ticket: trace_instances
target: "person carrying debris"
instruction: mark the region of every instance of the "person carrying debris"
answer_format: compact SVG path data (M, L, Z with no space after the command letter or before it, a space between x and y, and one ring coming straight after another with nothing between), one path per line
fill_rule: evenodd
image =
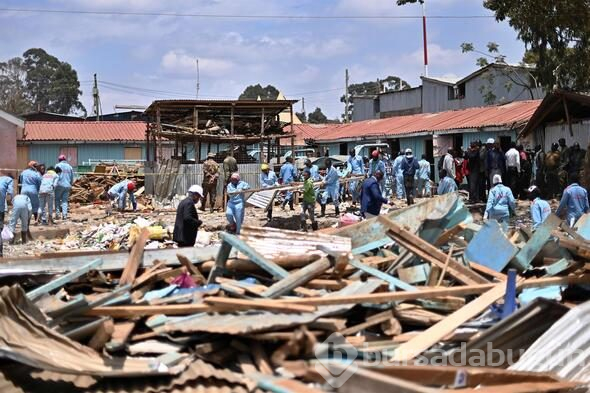
M43 224L54 224L53 215L55 192L61 171L60 168L49 167L46 173L43 175L39 193L40 205L40 211L41 215L39 218Z
M58 162L56 165L56 169L60 168L61 172L57 174L59 176L56 188L55 189L55 203L56 219L61 210L61 216L63 220L67 219L69 205L68 204L68 200L74 180L74 175L72 166L67 161L66 156L62 154L58 158Z
M312 230L318 230L318 225L315 219L314 210L315 208L316 198L314 186L314 182L311 177L311 171L306 167L303 172L304 181L303 196L301 219L301 227L303 231L307 231L306 214L308 214L312 225Z
M123 180L110 188L108 192L108 196L111 201L117 202L118 210L122 212L125 210L127 198L128 194L133 208L133 212L137 210L137 204L135 198L134 192L136 187L134 182L127 180Z
M9 224L9 228L14 235L16 231L17 222L20 221L21 229L21 238L22 244L26 244L27 240L27 236L30 236L29 231L29 224L33 210L31 200L27 194L21 194L14 197L12 201L13 208L12 211ZM13 242L17 239L16 238L13 238Z
M241 180L239 173L235 172L230 176L230 182L227 186L227 193L229 197L229 200L227 204L226 217L229 223L228 228L229 231L234 233L239 234L244 220L245 208L245 198L244 193L239 193L239 192L250 188L249 184Z
M210 212L213 213L215 207L216 199L217 194L216 194L218 178L219 178L219 167L214 159L216 154L211 152L207 154L207 160L203 164L203 181L202 185L203 193L202 197L201 210L205 212L207 201L207 196L209 196L210 206Z
M363 182L361 193L361 208L360 213L362 217L368 219L379 215L380 213L382 204L388 203L388 200L382 196L382 192L380 187L380 183L384 175L382 171L378 170L374 172L374 174Z
M572 227L583 214L588 213L590 209L589 206L588 195L586 190L578 184L579 180L579 175L575 173L569 178L570 185L565 189L556 213L561 218L566 217L568 225Z
M32 206L32 211L36 221L38 216L39 202L39 191L42 181L42 177L37 169L37 162L33 161L30 161L27 168L21 173L20 177L21 191L20 193L28 196Z
M334 166L333 167L332 162L329 158L325 160L326 170L326 174L324 177L322 184L325 188L321 196L320 206L321 204L321 212L320 217L325 217L325 211L328 198L331 198L333 203L335 207L335 214L337 217L340 213L339 208L339 178L338 172Z
M421 160L418 162L419 166L419 169L417 173L417 193L419 197L431 196L430 173L430 163L427 159L426 154L422 154Z
M11 203L14 193L14 188L12 175L2 175L0 178L0 234L4 228L4 224L6 209L6 205ZM2 236L0 236L0 258L3 257L3 243Z
M278 186L278 179L274 171L270 171L269 165L264 162L261 166L261 173L259 177L261 186L262 188L266 188ZM270 204L267 210L267 220L271 222L272 218L274 199Z
M542 199L540 189L534 185L527 189L529 198L532 202L530 208L531 217L533 222L533 230L537 229L547 218L551 213L551 208L548 202Z
M484 215L484 220L493 219L499 223L503 231L507 234L510 212L514 212L516 207L515 200L512 191L507 187L502 184L502 177L496 173L492 180L494 185L489 194L486 209Z
M458 189L457 185L453 177L450 176L446 169L442 169L439 175L440 179L437 191L437 195L443 195L448 193L457 191Z
M279 177L282 185L287 185L295 181L297 177L297 172L293 163L293 158L290 156L286 158L286 162L281 166L280 171ZM293 191L287 191L281 207L284 210L287 203L289 204L291 210L294 210L293 203Z
M347 161L347 165L348 173L354 176L365 175L364 164L361 156L357 155L354 149L351 149ZM354 207L358 201L359 203L359 189L360 191L359 181L353 180L349 182L349 191L352 197L352 203Z
M195 206L201 198L204 198L204 192L202 187L198 185L193 185L189 188L187 197L179 203L177 208L176 217L173 234L173 240L177 243L179 247L193 247L195 244L198 230L202 223L198 216Z
M404 155L400 152L393 162L392 168L395 178L395 183L396 195L398 199L403 199L405 195L404 182L403 169L402 171L401 165L404 159Z
M559 171L561 159L560 157L559 146L557 143L553 143L550 151L545 156L544 164L545 176L545 180L547 185L547 189L546 191L549 198L553 198L559 194L560 181L559 176Z
M415 186L414 184L415 176L420 167L417 160L414 157L411 149L407 148L405 151L405 156L402 162L401 167L403 175L405 192L406 196L407 205L409 206L414 203L414 190Z

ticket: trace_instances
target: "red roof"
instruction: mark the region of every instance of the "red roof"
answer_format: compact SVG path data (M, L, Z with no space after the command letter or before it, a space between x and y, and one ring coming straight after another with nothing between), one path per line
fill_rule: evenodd
M504 128L510 129L520 127L526 124L540 104L542 100L531 100L527 101L519 101L497 106L480 107L436 113L420 114L362 121L345 124L328 124L322 125L304 124L295 126L296 140L311 139L318 141L325 141L355 139L370 137L407 136L414 134L431 133L463 129ZM285 131L289 131L288 125Z
M26 141L130 141L145 141L146 123L139 121L117 122L113 121L95 122L48 122L26 121L23 140Z

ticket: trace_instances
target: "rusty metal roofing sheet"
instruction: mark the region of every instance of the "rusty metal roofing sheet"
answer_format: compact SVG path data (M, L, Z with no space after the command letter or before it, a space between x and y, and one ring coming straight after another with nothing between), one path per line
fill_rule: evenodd
M139 121L110 122L87 122L83 121L75 122L71 121L67 122L42 122L33 121L31 122L26 122L23 141L98 141L102 142L115 141L144 141L146 132L146 123Z
M203 313L184 317L171 317L167 323L154 330L158 333L174 332L178 331L186 333L201 332L235 334L246 334L260 332L272 329L276 330L313 322L318 318L343 312L349 309L354 305L335 305L333 306L320 306L314 313L290 314L285 314L266 312L243 312L232 314L207 314ZM338 296L344 296L373 293L383 282L379 280L369 280L365 282L354 282L339 291L330 293L325 297Z

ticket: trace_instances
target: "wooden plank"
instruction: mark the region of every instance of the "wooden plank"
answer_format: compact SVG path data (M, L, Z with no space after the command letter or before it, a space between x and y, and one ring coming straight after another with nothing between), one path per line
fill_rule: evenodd
M262 297L273 298L281 296L290 292L294 289L308 282L326 272L332 265L328 258L322 258L295 272L290 274L285 278L277 282L271 286L261 294Z
M386 321L394 317L392 310L388 310L374 315L370 316L372 317L367 318L365 322L349 327L339 332L344 336L352 335L369 327L374 326L381 323Z
M102 264L102 259L95 259L95 260L83 266L79 269L72 271L37 288L27 293L27 298L33 302L41 296L50 292L54 290L62 287L68 283L86 274L91 270L95 269Z
M136 322L132 321L125 321L123 322L119 322L114 324L114 328L109 342L105 346L106 349L111 352L121 350L125 345L128 341L132 331L135 328Z
M469 266L474 270L479 272L480 273L494 278L500 281L505 281L507 280L507 276L505 274L497 272L496 271L485 266L479 264L475 262L469 262Z
M149 238L150 234L148 228L143 228L140 233L132 249L130 254L126 265L122 273L121 277L119 281L119 287L127 284L132 284L136 277L137 272L143 257L143 253L145 245Z
M564 392L575 391L575 387L579 387L584 384L577 382L561 381L563 382L529 382L500 385L487 386L470 389L461 389L460 393L532 393L555 392ZM445 392L458 392L454 388L453 390L449 389L450 390L442 390Z
M349 260L349 264L362 271L380 279L381 279L394 286L405 291L416 291L417 289L413 286L399 279L381 271L377 269L366 265L354 258Z
M285 305L278 302L266 300L257 300L253 301L218 297L209 297L203 300L206 304L211 305L218 309L222 309L236 311L243 310L247 311L253 309L257 309L271 311L288 313L289 312L299 312L303 313L308 312L314 312L317 307L304 305Z
M503 297L506 290L506 283L500 283L476 299L450 315L438 323L432 326L418 336L403 344L395 350L392 360L402 362L411 360L438 342L451 333L463 323L477 316L492 304Z
M263 374L268 375L274 375L273 368L270 366L270 362L267 355L262 346L259 342L253 342L252 345L252 354L255 363L259 371Z
M104 346L110 339L114 331L114 324L112 319L108 319L103 321L98 328L87 345L97 351L101 351Z
M454 250L454 245L451 245L443 268L438 280L436 284L436 286L441 286L443 280L445 275L451 258Z
M202 284L206 282L205 278L197 267L185 256L181 254L177 254L177 257L181 265L185 267L189 273L193 276L193 279L198 278L195 280L198 283Z

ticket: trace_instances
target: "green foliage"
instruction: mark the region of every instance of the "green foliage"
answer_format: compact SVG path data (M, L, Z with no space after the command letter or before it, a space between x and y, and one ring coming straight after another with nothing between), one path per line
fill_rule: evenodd
M276 100L279 94L279 90L275 87L271 85L267 85L266 87L263 87L259 84L247 86L242 94L237 98L240 100L257 100L259 96L261 100Z
M472 43L465 42L460 45L463 54L464 53L471 52L475 50L473 43Z
M324 124L329 122L328 118L325 115L319 107L316 107L314 111L310 113L309 114L307 120L309 123L316 124Z
M354 96L367 96L376 95L382 92L404 90L412 87L404 80L396 76L389 76L384 79L376 81L366 82L349 85L348 91L349 93L349 119L351 119L353 107L352 98ZM339 99L343 103L346 101L345 94ZM341 118L345 118L344 113Z
M32 109L31 104L26 95L26 71L22 58L16 57L4 62L0 63L0 108L15 114L19 114L27 112Z
M308 120L307 121L307 116L305 112L295 112L295 115L299 118L302 123L306 123Z

